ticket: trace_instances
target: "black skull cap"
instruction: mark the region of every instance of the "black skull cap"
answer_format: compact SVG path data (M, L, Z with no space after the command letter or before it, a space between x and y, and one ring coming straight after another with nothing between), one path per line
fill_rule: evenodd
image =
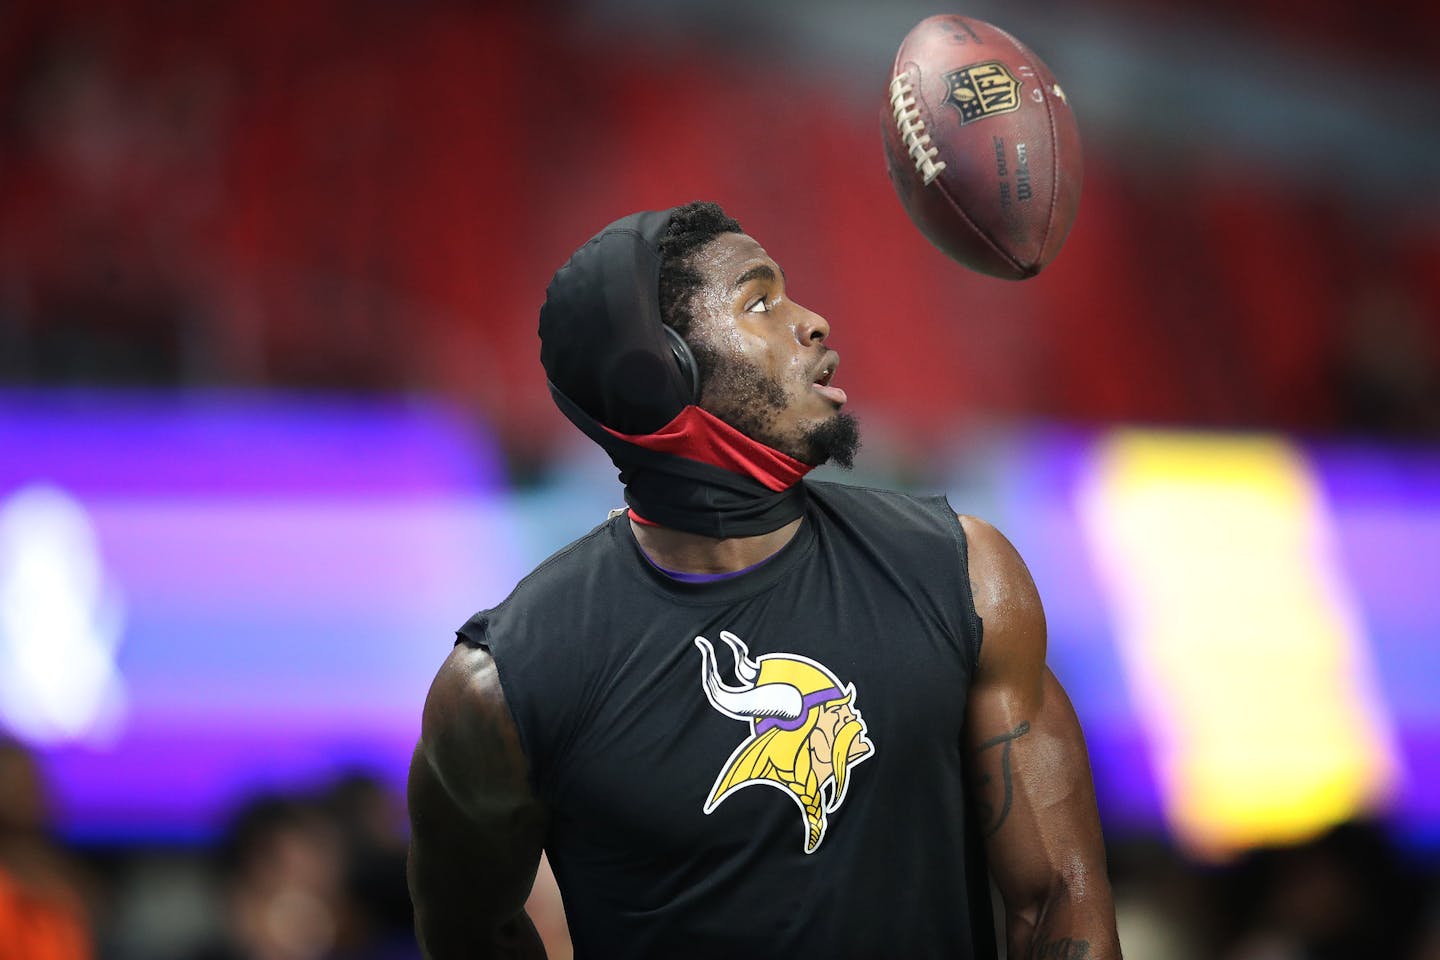
M539 317L541 361L551 385L596 421L622 434L640 435L653 433L675 418L691 401L690 383L672 353L662 320L659 300L660 242L671 219L672 210L639 212L614 221L576 251L551 279Z

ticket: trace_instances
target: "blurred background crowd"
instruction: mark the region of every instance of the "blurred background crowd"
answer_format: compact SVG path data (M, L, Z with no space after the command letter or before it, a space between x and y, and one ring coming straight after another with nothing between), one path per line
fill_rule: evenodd
M598 227L632 210L717 199L786 267L793 296L829 319L865 442L858 479L949 496L957 509L993 519L1022 549L1048 602L1054 667L1073 695L1089 738L1129 959L1319 960L1338 956L1440 960L1440 278L1440 31L1435 7L1397 0L1359 16L1344 0L1056 4L718 0L308 0L17 0L0 11L0 960L414 958L405 885L403 779L426 687L458 624L620 500L612 469L552 407L538 363L535 316L551 272ZM891 56L910 26L936 11L972 14L1017 34L1053 67L1077 112L1087 155L1081 211L1065 249L1039 278L1014 285L963 272L925 244L892 194L879 141ZM563 958L563 912L542 871L534 912Z

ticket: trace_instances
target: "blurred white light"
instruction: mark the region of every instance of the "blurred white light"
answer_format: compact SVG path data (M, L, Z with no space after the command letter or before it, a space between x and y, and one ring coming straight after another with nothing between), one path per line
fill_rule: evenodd
M114 658L123 627L122 605L114 588L107 583L95 533L83 506L56 487L36 484L23 488L0 503L0 724L22 739L41 745L81 740L100 744L114 737L123 718L124 690Z

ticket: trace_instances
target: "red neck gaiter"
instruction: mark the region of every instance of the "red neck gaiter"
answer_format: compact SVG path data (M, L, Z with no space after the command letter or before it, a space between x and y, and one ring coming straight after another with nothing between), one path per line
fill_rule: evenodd
M749 437L699 406L690 405L657 432L644 435L629 435L605 428L613 436L645 449L704 463L757 481L772 491L784 491L798 483L813 467ZM638 514L632 506L628 513L634 521L647 525L658 525Z

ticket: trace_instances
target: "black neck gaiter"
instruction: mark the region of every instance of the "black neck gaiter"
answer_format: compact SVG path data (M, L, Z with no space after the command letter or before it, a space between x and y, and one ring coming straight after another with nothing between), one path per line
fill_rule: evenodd
M627 505L643 521L714 538L753 536L771 532L802 516L805 501L804 486L798 481L784 489L776 491L751 476L685 456L649 449L615 435L586 414L551 383L551 395L564 414L610 455L619 469Z

